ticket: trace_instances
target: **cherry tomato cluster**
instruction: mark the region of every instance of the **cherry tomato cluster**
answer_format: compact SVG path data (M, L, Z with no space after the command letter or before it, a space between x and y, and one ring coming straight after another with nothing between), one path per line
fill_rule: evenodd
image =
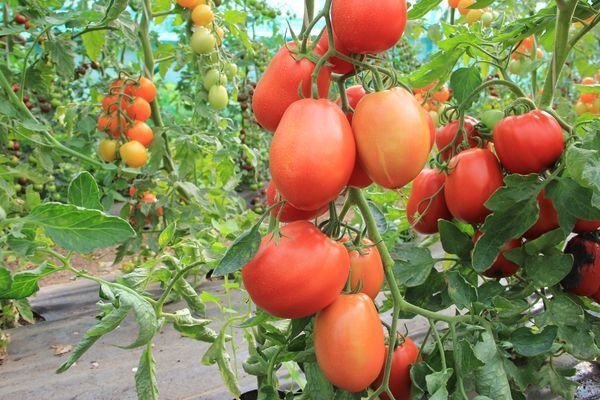
M45 113L50 113L52 110L52 105L50 104L45 96L39 95L36 96L34 95L31 97L23 93L22 99L25 106L30 110L34 109L34 98L37 99L37 102L40 112ZM12 87L13 92L18 93L22 88L17 84L13 84Z
M29 29L31 27L30 20L24 15L20 13L16 13L13 18L13 20L16 24L23 25L25 29Z
M132 226L151 225L153 218L163 217L163 208L156 206L158 200L155 194L145 190L141 195L133 185L128 192L133 201L133 204L129 206L129 216ZM144 224L139 223L144 220ZM145 208L149 205L148 209Z
M439 119L439 115L444 111L445 105L444 103L451 99L452 93L446 85L439 85L437 80L421 88L412 88L416 98L423 106L426 111L428 111L435 125L437 125Z
M473 25L477 22L481 21L483 26L488 26L498 17L486 7L481 9L470 9L469 7L475 3L475 0L448 0L448 3L451 8L458 9L459 13L464 16L466 21L469 25Z
M511 55L512 59L509 64L509 72L520 75L527 71L528 64L533 60L542 58L544 54L541 48L534 48L535 41L533 36L529 36L522 40L522 41L516 49Z
M258 82L252 98L252 106L257 122L264 128L274 133L269 156L272 179L266 193L271 215L286 224L263 238L257 254L242 270L244 286L255 304L272 315L282 318L301 318L316 314L314 325L314 346L318 364L329 381L341 389L356 393L381 382L386 354L384 332L374 301L383 284L384 272L380 254L374 243L358 234L354 237L331 238L310 221L326 213L329 205L348 187L367 187L373 182L387 188L400 188L415 178L423 168L429 156L435 129L428 114L413 94L400 87L369 93L360 85L348 87L337 102L328 101L331 73L351 73L356 65L338 55L332 56L317 72L314 58L303 56L301 43L289 42L276 53ZM334 0L331 7L332 41L336 51L343 55L380 53L394 46L403 34L407 16L406 3L402 1L374 1L366 11L360 0ZM394 351L390 384L395 398L403 398L410 390L409 367L417 361L418 350L407 337ZM322 57L329 49L329 31L316 43L307 45ZM353 351L335 352L334 344L353 343ZM312 98L311 75L316 76L315 98ZM351 292L343 292L347 281ZM319 276L307 281L308 276Z
M152 143L154 136L152 129L144 122L150 118L152 112L150 104L156 96L156 87L150 79L143 77L136 79L127 77L110 83L109 94L102 99L103 112L99 117L97 125L98 130L105 132L113 138L102 140L99 146L100 157L107 162L114 162L117 157L117 148L121 158L127 166L135 168L142 167L148 161L147 147ZM119 139L123 139L123 143L119 148Z
M578 115L589 113L597 115L600 114L600 96L596 93L582 93L579 98L576 104L575 109ZM581 84L586 85L591 85L598 84L597 78L589 77L585 77L581 82ZM600 71L597 75L597 77L600 77Z

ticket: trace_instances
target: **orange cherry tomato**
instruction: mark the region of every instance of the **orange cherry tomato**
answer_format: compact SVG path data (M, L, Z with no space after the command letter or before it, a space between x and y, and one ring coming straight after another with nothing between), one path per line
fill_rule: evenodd
M145 123L141 121L135 121L133 125L126 131L126 135L128 139L137 141L146 147L150 145L152 141L154 136L151 128Z
M149 103L145 99L141 97L136 97L131 104L127 106L126 111L127 115L132 119L139 121L146 121L151 115L151 107Z
M586 85L591 85L596 83L595 79L591 77L586 77L582 79L581 84Z
M117 116L117 114L104 114L106 113L100 115L97 125L98 130L109 133L114 137L120 137L121 131L127 129L127 122L123 116Z
M137 168L142 166L146 164L148 157L147 151L143 144L135 140L131 140L120 147L120 154L126 165L130 167Z
M131 91L131 95L135 97L140 97L150 103L155 99L157 93L155 84L149 79L145 77L141 77L137 85L132 85Z

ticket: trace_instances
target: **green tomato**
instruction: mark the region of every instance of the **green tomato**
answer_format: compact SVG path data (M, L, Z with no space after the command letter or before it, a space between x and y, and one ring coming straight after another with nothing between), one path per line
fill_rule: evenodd
M52 195L52 199L56 201L60 200L61 199L61 195L59 193L55 193Z
M50 193L56 192L56 186L53 184L51 184L46 186L46 190Z
M495 109L491 109L483 112L480 117L481 122L491 130L493 130L497 123L504 118L504 112L500 110Z
M226 72L227 77L231 79L235 76L236 76L238 72L238 68L236 64L234 63L229 63L227 67Z
M205 54L209 53L213 51L216 45L216 39L208 29L203 27L199 27L192 35L190 44L194 52L201 54Z
M487 27L490 25L494 18L493 14L489 12L485 12L481 15L481 19L480 20L482 24L482 26Z
M16 193L17 193L21 192L22 188L23 187L19 184L14 184L13 188Z
M216 69L211 69L204 74L203 83L204 87L208 92L211 88L211 87L218 84L223 85L227 85L227 76Z
M525 66L524 65L521 61L515 60L511 60L508 67L509 67L509 71L514 74L518 75L522 74Z
M210 88L208 98L209 102L212 107L217 110L222 110L227 107L228 101L228 96L227 91L225 87L221 85L215 85Z
M43 190L43 185L41 184L34 184L33 187L34 190L39 192Z

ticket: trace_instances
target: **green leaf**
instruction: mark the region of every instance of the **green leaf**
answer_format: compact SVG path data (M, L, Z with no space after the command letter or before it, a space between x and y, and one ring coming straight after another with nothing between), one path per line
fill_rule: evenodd
M58 267L51 265L46 262L42 262L36 269L15 273L12 278L12 284L7 288L0 290L0 299L18 299L25 298L30 296L39 290L38 281L44 277L52 273L63 269L62 267ZM6 273L3 273L4 277L3 279L0 275L0 288L2 283L6 284L10 278L10 273L7 280ZM0 271L6 270L3 267Z
M323 374L317 363L304 363L304 371L307 379L307 383L304 392L308 399L334 399L334 388L332 385Z
M583 187L589 188L598 192L600 191L600 151L593 149L580 148L572 144L566 151L566 169L570 177Z
M408 19L410 20L417 19L427 14L431 10L438 6L441 2L441 0L420 0L413 5L410 9L408 13Z
M531 279L536 288L548 287L558 284L563 278L567 276L571 269L573 264L573 259L571 255L567 254L558 254L554 255L534 256L528 258L525 264L527 274Z
M581 325L584 320L584 311L581 306L574 301L571 297L565 294L556 293L554 297L549 301L548 308L553 322L560 327L563 326L572 326L576 327Z
M10 271L6 268L2 267L0 267L0 293L4 292L10 288L12 284L12 279Z
M121 307L125 306L133 309L139 329L138 336L134 342L126 346L119 346L126 349L138 347L147 344L152 338L158 330L160 326L155 310L151 303L147 301L144 297L134 292L117 289L118 300Z
M438 227L442 246L445 251L450 254L454 254L464 260L470 260L472 250L474 245L472 239L456 225L452 222L440 219L438 222Z
M429 62L422 66L408 77L410 84L414 87L424 87L437 79L441 81L445 81L446 76L450 73L459 59L466 50L463 48L452 48L451 50L443 51L445 50L439 51L429 57Z
M475 356L474 351L470 343L467 340L463 339L458 342L458 345L456 351L456 356L459 363L461 374L466 375L471 374L474 370L484 365L485 364Z
M205 316L206 312L206 308L204 303L196 291L191 285L184 277L180 277L175 283L173 287L174 291L184 298L184 299L188 305L195 314L199 316Z
M137 395L139 399L150 400L158 400L158 388L156 378L156 363L153 357L151 346L146 346L141 355L137 370L135 376Z
M551 200L558 213L559 221L561 228L567 232L571 231L577 219L591 220L600 219L600 208L596 208L592 206L592 200L593 194L592 190L581 186L573 180L565 177L556 178L549 183L545 190L545 196Z
M497 311L500 318L507 319L513 318L519 315L530 308L529 304L527 301L519 299L517 300L509 300L502 296L495 296L492 298L492 302Z
M473 302L477 300L477 294L475 288L465 280L459 272L451 271L446 274L448 285L448 293L455 305L459 308L469 308Z
M159 247L164 248L168 245L173 241L176 229L176 222L171 222L160 234L158 238Z
M369 208L375 220L378 231L382 234L386 232L388 228L388 225L387 220L385 216L382 211L378 208L376 204L370 200L369 199L368 204Z
M585 93L595 93L600 94L600 84L591 84L587 85L579 84L575 84L575 87L578 92Z
M64 372L70 368L76 361L80 359L83 354L98 340L100 339L100 336L88 336L86 335L77 345L69 357L56 371L56 373L60 373Z
M85 209L72 205L57 203L45 203L35 208L24 220L42 226L53 241L66 249L85 253L97 248L108 247L117 244L135 236L135 232L127 222L118 217L108 215L100 211Z
M396 278L400 284L409 287L415 287L424 283L430 274L436 261L432 258L430 249L417 247L400 247L395 250L394 258L395 262L393 269Z
M99 60L106 40L106 30L98 30L96 31L87 32L81 35L86 52L90 59L95 61Z
M551 325L545 327L540 333L533 333L529 327L522 327L516 330L511 334L510 341L513 345L514 350L521 355L528 357L533 357L545 353L550 350L556 338L558 330L558 327Z
M22 229L18 238L14 232L10 234L7 239L7 243L10 249L18 255L23 257L33 255L38 247L42 246L44 242L37 241L35 240L36 234L35 229Z
M71 41L61 40L46 40L44 47L50 53L50 58L54 64L57 72L62 78L72 80L75 68L74 57L72 49L75 48L75 44Z
M558 331L558 336L563 343L563 349L573 356L578 359L591 361L597 358L600 354L600 350L597 346L594 339L594 335L588 327L586 322L579 326L559 326Z
M202 363L205 365L212 365L216 363L218 367L225 385L233 396L233 397L238 398L241 394L236 377L233 372L230 362L230 358L225 348L225 335L223 330L218 335L216 339L211 345L202 358Z
M128 0L111 0L106 8L106 12L104 18L102 22L107 23L116 20L127 7L128 3Z
M474 375L477 393L495 400L512 400L508 378L500 355L497 350L494 340L487 331L482 333L482 340L475 345L474 352L478 359L485 364L475 370Z
M492 4L493 4L495 0L479 0L470 6L466 8L471 9L481 9L487 7Z
M182 334L183 336L190 337L196 340L212 343L217 338L217 334L211 329L206 326L212 322L210 319L198 319L193 317L188 309L184 309L176 311L174 321L174 328Z
M557 370L552 366L547 364L542 367L539 376L541 379L540 386L549 386L552 392L557 395L566 400L573 400L576 389L579 385L579 384L566 378L557 372Z
M434 372L427 375L426 378L426 382L427 390L432 395L428 398L431 400L446 400L450 397L448 395L447 384L450 378L453 374L453 369L448 368L443 371Z
M260 246L261 238L259 231L260 222L251 228L243 233L235 239L213 272L212 276L222 276L236 271L240 269L250 261L256 254Z
M468 97L469 97L475 88L482 84L481 71L479 67L471 67L467 68L459 68L452 73L450 80L450 87L452 90L453 96L460 105ZM477 96L465 106L469 108L472 103L477 100Z
M99 191L97 183L89 172L83 171L76 176L70 183L68 189L68 200L70 204L88 209L103 210L103 208L99 200Z

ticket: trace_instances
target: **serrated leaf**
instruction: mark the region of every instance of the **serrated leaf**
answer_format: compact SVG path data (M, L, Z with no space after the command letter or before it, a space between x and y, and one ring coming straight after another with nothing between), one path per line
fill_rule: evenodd
M435 261L432 257L429 249L417 247L408 247L404 248L399 248L395 250L393 271L396 278L400 284L409 287L415 287L424 283L432 271Z
M144 297L134 292L131 292L119 289L117 291L119 302L121 307L123 306L132 308L135 314L136 321L139 327L138 336L134 342L126 346L119 346L126 349L138 347L147 344L152 338L158 330L160 325L154 308Z
M87 32L82 35L83 44L85 48L86 52L90 59L95 61L99 60L106 40L106 30L98 30L96 31Z
M450 87L452 90L453 96L457 101L460 104L468 97L470 96L474 89L482 83L481 71L479 67L469 67L467 68L459 68L452 73L450 80ZM472 103L478 99L475 96L470 103L466 104L466 108L469 108Z
M213 271L212 276L222 276L239 270L253 258L259 249L261 241L259 230L260 222L243 233L234 240L217 266Z
M158 399L158 388L156 378L156 363L153 357L151 346L147 346L142 353L135 376L137 397L140 399L147 400L154 400Z
M514 350L521 355L527 357L533 357L544 353L550 350L556 338L558 330L558 327L552 325L550 326L546 326L540 333L533 333L529 327L522 327L516 330L511 334L510 341L513 345Z
M2 290L0 290L0 299L22 299L30 296L39 290L38 282L42 278L64 268L51 265L46 262L44 262L36 268L32 270L24 271L15 273L12 277L12 281L9 287ZM9 279L6 278L6 273L3 273L4 286ZM8 278L10 278L10 274L9 272ZM5 270L4 268L0 270L1 271ZM0 276L0 282L2 279Z
M436 7L441 3L441 0L420 0L413 5L408 12L408 19L410 20L419 18L423 16Z
M225 336L224 331L221 331L215 340L208 349L202 358L202 363L205 365L212 365L216 363L219 369L222 378L226 386L234 398L238 398L241 394L236 377L233 372L230 362L230 358L225 348Z
M96 182L90 173L85 170L74 177L70 183L68 189L68 200L70 204L88 209L103 210L102 204L100 202L100 196L98 186Z
M487 396L495 400L512 400L508 378L503 365L502 359L497 350L494 340L487 331L482 333L482 340L475 345L474 352L478 359L485 363L484 365L476 369L473 375L475 379L477 393L484 396Z
M443 249L450 254L454 254L465 260L470 260L472 250L474 245L472 240L466 233L462 231L452 222L440 219L438 222L438 228Z
M50 53L50 57L56 68L57 73L63 78L72 80L75 68L74 58L72 49L75 47L73 42L64 40L47 40L45 43L45 48Z
M127 222L119 217L111 216L97 210L85 209L72 205L51 202L43 204L33 209L31 213L25 218L28 222L34 223L44 228L46 233L56 244L66 249L85 253L97 248L108 247L125 241L134 236L135 232Z

